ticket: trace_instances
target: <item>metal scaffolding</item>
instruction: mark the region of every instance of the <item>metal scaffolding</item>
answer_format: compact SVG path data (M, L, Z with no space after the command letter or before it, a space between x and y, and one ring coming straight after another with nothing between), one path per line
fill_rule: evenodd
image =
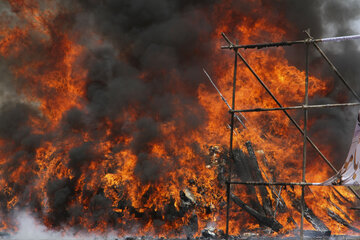
M284 186L289 185L293 186L296 185L301 186L301 219L300 236L302 240L304 236L303 226L304 222L304 197L305 193L304 188L307 186L322 186L321 184L307 183L305 180L306 173L307 147L307 143L309 143L330 168L336 173L339 173L336 169L315 144L308 135L307 131L308 119L308 109L317 108L330 108L335 107L360 106L360 97L352 88L317 44L323 42L341 41L355 39L360 39L360 35L355 35L318 39L314 39L310 34L309 30L306 30L307 38L303 40L293 41L286 41L274 43L268 43L244 45L233 44L223 32L222 36L229 45L220 47L223 49L233 50L234 54L232 101L231 107L221 94L205 70L204 71L209 79L212 83L229 109L230 117L230 136L229 151L230 155L229 168L229 174L226 183L227 198L226 219L226 239L228 239L229 233L229 224L230 204L231 184L256 185L267 185L265 186L277 185ZM232 181L231 177L232 167L232 163L234 160L233 143L234 121L236 117L245 128L245 126L238 115L244 112L258 112L262 111L282 111L290 121L299 131L303 136L303 150L302 173L302 182L259 182L249 181L245 182L239 181ZM305 75L305 89L304 104L299 106L285 107L281 104L275 96L245 59L238 50L254 48L259 49L265 48L291 46L297 44L305 44L306 57L305 60L306 64ZM308 105L309 60L309 45L313 45L343 83L359 102L352 103L334 104ZM238 60L239 58L242 62L271 97L279 107L275 108L260 108L242 109L238 110L235 108L236 92L236 80ZM304 114L304 128L301 128L294 118L290 116L287 110L302 110ZM360 198L359 194L350 186L349 188L359 200Z

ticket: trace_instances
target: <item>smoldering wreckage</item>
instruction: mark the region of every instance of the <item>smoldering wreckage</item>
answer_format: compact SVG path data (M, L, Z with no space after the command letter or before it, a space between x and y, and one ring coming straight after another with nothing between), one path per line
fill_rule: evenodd
M113 231L119 238L140 239L171 238L291 239L304 238L356 239L360 232L357 189L345 187L358 182L358 124L353 135L360 90L356 80L360 73L357 65L359 58L356 22L360 6L356 1L259 1L208 0L194 1L137 0L129 1L101 0L52 1L40 0L0 0L0 69L1 73L0 142L0 225L3 238L12 238L18 232L15 212L28 211L38 223L53 231L72 232L80 238L82 233L104 236ZM315 39L329 39L333 37L354 36L338 43L330 42L325 45ZM305 39L301 43L285 47L294 39ZM309 27L316 38L300 31ZM234 111L240 108L258 112ZM229 124L229 110L233 120Z

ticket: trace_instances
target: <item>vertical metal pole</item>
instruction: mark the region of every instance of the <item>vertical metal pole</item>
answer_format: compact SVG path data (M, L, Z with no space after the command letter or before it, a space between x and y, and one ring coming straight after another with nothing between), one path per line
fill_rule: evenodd
M234 115L235 113L233 111L230 111L231 117L231 121L230 130L231 128L230 137L230 144L229 151L230 155L228 179L226 185L227 183L227 199L226 220L226 239L228 239L229 233L229 219L230 202L231 195L230 197L231 187L230 181L231 182L232 167L232 163L234 159L233 148L233 141L234 121ZM232 110L236 109L235 108L235 103L236 85L237 65L237 49L234 50L235 55L234 64L233 87L232 102Z
M306 146L307 142L307 131L308 113L308 109L304 107L304 132L303 153L303 161L302 178L302 182L305 183L306 166L307 152ZM304 105L307 106L308 104L308 85L309 65L309 59L308 61L309 55L309 43L306 43L306 63L305 90L305 94ZM304 220L304 208L305 202L304 198L305 192L304 190L305 186L302 186L301 201L301 226L300 233L301 239L304 239L304 232L303 228Z

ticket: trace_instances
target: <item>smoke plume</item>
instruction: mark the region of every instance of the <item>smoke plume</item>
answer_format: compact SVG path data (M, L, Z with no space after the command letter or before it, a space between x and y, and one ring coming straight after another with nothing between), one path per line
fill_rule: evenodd
M148 203L146 197L141 200L129 197L130 191L122 191L121 186L113 184L119 200L115 207L104 186L105 177L126 170L133 155L137 161L132 167L133 173L127 183L137 179L141 184L130 189L139 189L143 186L151 186L141 194L156 192L155 185L170 181L167 174L182 169L182 156L192 156L190 162L203 162L202 143L188 139L189 135L201 136L210 116L199 100L199 87L205 88L209 92L214 91L201 70L205 66L212 74L221 63L219 59L227 54L219 49L220 36L213 37L220 23L226 23L224 30L229 37L242 43L242 35L236 30L246 21L253 28L263 16L276 25L281 25L286 33L283 40L294 40L307 38L301 30L310 29L315 38L353 34L360 30L358 16L360 5L357 1L330 0L277 1L153 0L100 0L72 0L48 2L44 0L22 1L0 1L0 55L0 97L1 179L9 190L0 192L1 210L3 218L12 218L10 206L16 209L28 209L49 228L60 229L68 225L80 229L102 230L104 220L109 229L125 229L134 222L122 222L117 219L124 217L125 208L140 220L154 218L160 227L164 224L162 216L173 206L164 207L163 212L155 208L145 213L131 206L142 201L144 207ZM357 110L345 108L310 111L310 119L316 119L311 126L310 133L321 146L333 146L330 159L339 167L344 159L352 134ZM360 60L358 40L321 46L353 88L360 94L360 86L356 83L360 73L357 65ZM357 101L331 71L315 50L311 49L310 73L328 82L332 89L324 96L315 96L309 101L314 104ZM287 47L284 54L292 66L304 71L305 55L303 47ZM264 34L253 38L255 42L269 41L270 33L264 30ZM11 39L2 40L2 30L11 29ZM47 8L51 10L37 19L37 13ZM44 154L45 163L39 164L39 154ZM47 168L54 168L54 174L44 174ZM186 179L180 178L175 179L186 186ZM48 76L53 77L58 87L49 80ZM81 73L69 69L85 69ZM190 153L183 153L180 149L189 149ZM37 24L43 27L32 32ZM224 111L224 123L229 118ZM64 84L68 78L77 79ZM293 115L299 120L303 115ZM17 202L15 206L11 206L12 200ZM141 220L144 226L149 221ZM185 214L179 211L177 217ZM164 146L158 151L157 145ZM25 29L23 34L17 29Z

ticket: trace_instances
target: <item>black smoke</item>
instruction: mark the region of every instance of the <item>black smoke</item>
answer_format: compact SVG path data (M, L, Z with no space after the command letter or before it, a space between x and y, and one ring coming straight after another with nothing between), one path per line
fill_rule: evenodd
M360 3L357 1L339 1L335 0L325 1L280 1L273 6L280 8L293 27L288 30L292 39L306 39L307 35L301 31L309 29L313 38L321 38L359 34L360 30L359 17ZM359 107L351 107L349 108L338 108L311 110L309 114L311 119L316 119L310 130L315 142L323 146L332 146L331 156L327 156L335 165L338 169L343 163L351 141ZM327 43L320 43L318 44L356 93L360 96L360 86L358 82L360 71L357 64L360 59L359 48L359 40ZM310 46L310 54L309 73L331 83L332 90L325 96L320 96L310 99L310 104L342 103L347 102L358 102L359 100L345 86L331 68L320 55L315 48ZM304 47L286 48L288 58L290 62L301 69L305 69L305 51Z
M359 34L360 30L359 17L360 3L356 1L346 1L332 0L328 1L314 0L297 1L287 0L278 0L274 1L257 1L246 4L246 1L232 1L229 5L229 9L234 9L228 35L239 39L241 44L241 34L237 33L236 26L241 25L241 19L245 16L250 16L252 26L263 17L269 19L274 25L279 26L286 30L286 34L282 40L286 41L306 39L305 30L309 30L311 35L315 38L321 38ZM338 169L343 164L350 145L357 117L358 107L340 108L313 110L309 111L310 120L316 119L309 130L309 134L317 145L325 147L329 146L333 150L327 157ZM331 90L324 96L316 96L308 100L310 104L342 103L359 101L345 86L313 46L309 47L309 70L310 74L327 82ZM360 97L360 87L357 80L360 73L357 64L360 57L358 45L360 40L353 40L349 41L324 43L318 44L353 89ZM305 45L294 45L290 47L284 47L286 59L300 70L305 70ZM260 36L256 36L252 43L260 43L271 42L270 36L265 33ZM303 116L302 112L298 114L291 113L294 118L301 123ZM319 155L309 147L312 160ZM261 51L272 51L267 49ZM267 79L263 79L266 84Z
M46 135L36 133L29 122L33 118L46 122L36 104L21 103L20 93L11 104L7 101L0 110L0 137L7 142L1 151L9 154L6 163L2 165L4 176L25 199L30 196L31 207L42 217L39 196L30 193L36 174L24 175L20 183L12 182L11 171L19 168L24 161L29 168L36 170L37 166L34 160L35 152L45 140L61 142L63 137L77 138L77 146L62 154L65 165L73 173L74 179L52 178L45 187L50 209L47 218L49 226L58 227L70 221L77 223L83 212L81 206L69 205L82 190L82 200L88 203L88 211L96 213L93 222L93 227L102 219L106 218L117 227L111 204L100 187L95 190L91 188L89 179L98 171L89 169L93 162L101 162L106 158L96 150L96 139L104 139L110 128L112 139L121 139L114 142L113 153L127 148L138 157L134 172L143 184L156 184L166 173L179 168L174 147L169 145L161 127L167 124L175 126L172 135L176 135L180 147L187 135L202 129L208 118L205 111L198 101L197 90L201 83L213 91L202 71L203 66L211 68L217 67L216 56L220 54L212 37L217 26L225 18L230 18L227 34L232 38L237 37L241 44L241 38L235 28L242 25L245 15L254 24L264 16L287 30L287 41L306 38L302 30L310 28L314 37L322 37L353 34L356 30L353 21L357 19L360 5L355 1L332 1L310 0L296 1L284 0L251 2L247 1L183 0L79 0L73 1L58 1L58 15L49 25L50 37L44 46L40 44L42 36L34 34L26 38L27 47L21 54L21 58L12 59L0 58L2 76L0 82L15 96L14 89L31 86L28 79L18 79L9 73L11 67L26 63L30 64L32 59L44 59L47 64L33 71L41 72L53 67L64 57L63 52L55 47L64 40L56 31L64 32L87 49L78 64L85 67L88 72L85 84L84 109L73 107L64 114L60 122L61 127ZM337 148L332 158L339 166L349 145L357 111L353 109L332 109L310 112L310 117L317 119L310 130L316 141ZM360 88L357 84L359 55L357 42L351 42L331 44L325 48L326 52L356 91L360 93ZM339 82L335 80L333 90L326 96L316 96L310 103L329 103L356 100ZM331 79L335 77L318 54L312 52L310 72L324 79ZM290 63L304 70L304 49L299 47L288 47L285 53ZM164 144L167 157L172 160L165 163L161 157L152 155L151 148L156 143ZM37 86L33 93L40 96L57 94L48 86ZM4 14L17 15L23 7L0 3L4 8ZM84 171L89 173L84 177L85 189L76 189L75 183ZM94 141L90 142L81 136L86 131ZM7 201L12 197L1 193L1 200ZM105 171L111 173L116 171L116 166L111 166ZM198 152L198 143L192 143L193 151ZM124 201L122 208L130 208L131 203ZM131 139L131 144L126 144L120 137ZM39 1L41 7L47 6L45 1ZM13 21L13 25L22 25L21 21ZM268 41L266 33L260 41ZM132 213L143 216L132 208ZM1 96L8 96L1 90ZM160 215L154 210L153 215Z
M209 13L213 9L215 1L161 1L77 1L78 6L83 10L78 17L78 21L73 30L80 30L85 26L91 25L106 43L101 46L96 46L84 36L80 41L88 45L91 50L86 57L86 65L89 70L86 91L89 112L86 114L92 126L106 117L117 123L114 127L114 134L127 135L133 138L131 145L132 152L139 156L135 173L143 182L150 177L153 182L160 172L164 172L162 164L150 164L157 158L149 155L152 144L166 141L161 133L160 124L169 123L175 123L177 135L182 136L201 127L206 121L206 116L204 110L197 101L197 87L205 80L201 70L208 61L207 56L212 43L199 40L210 36L214 30ZM137 115L135 121L127 120L123 112L135 111ZM83 118L79 118L79 123L71 122L72 126L82 125ZM101 135L101 129L96 129L92 134ZM144 79L139 78L142 72L146 75ZM176 157L174 156L174 167L176 167ZM71 114L77 114L73 109ZM162 162L158 159L154 162Z

